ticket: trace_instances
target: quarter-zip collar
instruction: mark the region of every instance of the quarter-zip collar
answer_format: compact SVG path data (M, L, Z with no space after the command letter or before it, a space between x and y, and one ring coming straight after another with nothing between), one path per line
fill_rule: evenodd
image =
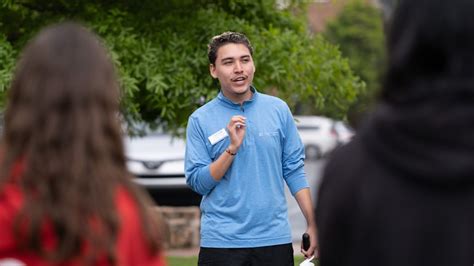
M250 89L252 93L252 97L248 100L244 101L242 104L236 103L233 102L229 99L220 91L217 97L218 98L220 103L227 107L231 108L232 109L237 109L244 110L247 106L251 106L256 100L259 94L255 88L256 87L250 86Z

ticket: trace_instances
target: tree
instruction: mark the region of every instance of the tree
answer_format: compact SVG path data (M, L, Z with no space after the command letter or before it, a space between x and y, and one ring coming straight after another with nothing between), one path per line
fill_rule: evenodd
M344 116L349 105L365 87L353 74L346 60L342 58L338 49L320 37L315 39L308 34L304 15L305 1L300 0L286 1L290 4L283 10L276 8L275 1L267 0L178 0L162 1L148 0L138 1L86 0L74 1L52 0L47 2L38 0L3 0L0 12L0 33L6 37L0 40L0 47L12 47L7 56L14 56L38 30L48 24L64 20L79 20L91 28L103 38L118 69L124 93L122 104L125 117L128 121L145 121L176 133L181 133L191 112L215 96L218 90L218 83L210 78L207 59L207 44L211 37L224 31L241 31L249 37L255 49L256 75L254 82L259 91L275 94L284 99L294 108L295 102L312 100L319 111L337 117ZM0 88L3 92L7 86L9 76L0 76ZM11 70L12 65L3 68Z
M336 19L328 24L326 29L324 35L328 40L339 47L343 55L349 59L350 67L359 78L367 84L367 90L359 94L357 99L351 109L356 116L367 111L371 106L374 96L381 86L381 78L385 63L384 35L383 26L383 17L381 11L371 5L359 0L353 0L346 5Z

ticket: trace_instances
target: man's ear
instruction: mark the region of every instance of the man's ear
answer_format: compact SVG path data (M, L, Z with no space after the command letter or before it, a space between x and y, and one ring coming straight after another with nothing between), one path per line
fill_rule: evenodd
M210 64L209 66L209 70L211 75L213 78L217 78L216 72L216 68L214 64Z

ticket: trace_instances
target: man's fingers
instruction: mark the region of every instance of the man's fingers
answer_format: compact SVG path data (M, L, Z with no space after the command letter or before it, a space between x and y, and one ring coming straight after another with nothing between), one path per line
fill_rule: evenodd
M235 128L239 129L245 127L245 124L240 122L236 122L238 123L235 123Z
M318 251L316 247L310 247L309 249L305 251L302 247L301 249L301 253L306 257L304 258L310 258L308 257L314 256L316 258L320 257L319 256Z
M232 116L232 119L241 119L245 120L246 118L246 117L239 115L234 115L236 116Z
M245 123L246 118L242 116L233 116L230 121L230 123Z

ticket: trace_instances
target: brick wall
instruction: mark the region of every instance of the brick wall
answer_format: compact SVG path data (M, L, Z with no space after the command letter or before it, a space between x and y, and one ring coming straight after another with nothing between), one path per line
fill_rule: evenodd
M310 4L308 8L308 15L309 25L311 32L318 33L324 31L326 25L330 20L334 19L346 4L352 0L317 0ZM378 7L380 6L379 1L375 0L365 0L367 3L372 4Z
M200 235L200 211L199 207L164 207L156 207L163 221L164 230L165 234L163 238L165 248L170 249L192 248L199 247Z

